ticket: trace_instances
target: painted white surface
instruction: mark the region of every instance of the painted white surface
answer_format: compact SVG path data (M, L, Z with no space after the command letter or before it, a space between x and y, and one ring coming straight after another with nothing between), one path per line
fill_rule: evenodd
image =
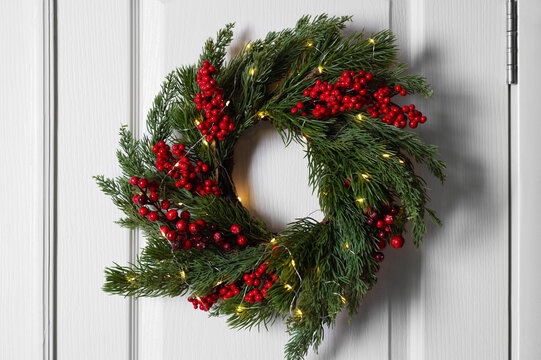
M298 218L309 216L320 222L324 217L319 205L318 198L308 183L309 174L305 152L306 147L293 141L286 148L281 138L270 122L262 122L247 130L244 136L238 140L235 150L235 165L233 171L233 179L239 196L242 200L243 205L248 208L253 215L263 220L271 231L277 232L283 230L287 224Z
M0 1L0 137L1 151L0 174L3 184L3 203L0 213L0 359L36 359L41 356L43 335L42 318L42 205L42 184L39 180L42 174L42 125L43 87L42 2L38 0L14 2Z
M433 206L445 222L443 229L431 227L424 246L417 252L409 245L401 251L387 251L379 281L351 324L341 316L334 331L328 333L319 354L309 359L507 359L508 333L507 301L508 251L508 157L507 88L505 84L505 9L490 0L442 2L420 0L386 1L228 1L187 2L140 0L140 77L130 79L130 1L59 1L58 5L58 299L58 359L124 359L128 357L128 300L102 294L103 268L113 262L126 263L129 257L129 234L111 221L122 216L91 180L92 174L120 175L114 154L117 147L119 125L130 123L131 79L140 87L139 126L144 130L144 118L165 74L176 66L196 61L205 39L228 21L237 21L235 47L275 29L291 26L302 13L355 14L353 29L375 30L391 26L398 35L402 59L411 63L413 71L426 74L436 91L431 101L414 100L429 116L429 122L418 130L428 142L438 144L448 165L449 180L444 188L431 179ZM0 212L0 285L0 359L39 358L42 344L42 203L29 207L41 199L42 149L42 14L40 1L20 1L16 4L0 3L0 78L2 173L16 188L7 193L7 205ZM261 333L228 330L223 319L208 319L203 312L193 310L185 299L144 299L139 302L139 359L252 359L280 359L287 336L281 323ZM300 147L283 148L276 136L259 129L252 139L242 139L246 147L255 146L249 157L237 157L237 185L246 205L275 227L316 210L317 202L307 189L305 162ZM539 289L536 272L535 229L540 170L535 155L536 132L521 121L514 136L517 189L515 221L520 240L514 286L518 319L515 349L521 360L538 359ZM536 62L520 64L520 120L532 119L536 81L527 75L534 73ZM537 59L534 28L529 43L531 59ZM538 24L534 11L524 11L531 23Z
M541 32L541 2L533 0L519 0L518 5L519 20L518 25L519 56L518 85L513 87L512 98L513 107L512 114L512 156L511 161L513 172L512 181L512 265L512 307L513 324L512 329L513 359L524 360L541 358L541 343L539 339L541 319L541 281L539 281L539 256L541 249L538 226L541 213L539 206L541 195L541 161L539 161L539 135L541 131L539 116L537 93L541 79L538 60L541 56L541 44L538 40L538 36Z
M387 257L384 269L390 272L389 277L381 279L390 289L393 359L506 359L508 352L508 209L508 108L505 63L505 4L491 1L457 1L449 2L413 0L393 2L393 28L399 37L402 57L409 62L413 71L425 74L436 92L430 101L414 99L429 115L429 121L418 130L427 142L437 144L448 167L448 180L443 188L430 178L432 205L444 221L443 228L430 227L424 244L418 253L410 247L403 253L393 253Z
M130 12L129 1L58 1L58 192L57 317L57 359L119 359L128 357L128 299L106 295L101 290L104 280L104 268L113 262L126 263L129 259L129 233L113 223L121 214L108 198L102 194L92 178L93 175L104 174L111 177L121 175L114 155L118 145L118 131L121 125L128 123L130 114L130 53L129 48Z

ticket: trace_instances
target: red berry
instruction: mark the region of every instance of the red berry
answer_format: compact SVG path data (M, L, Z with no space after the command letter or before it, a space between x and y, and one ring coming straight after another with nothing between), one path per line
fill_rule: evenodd
M161 226L160 229L161 234L165 236L166 234L169 230L169 228L168 227L164 225L165 226Z
M141 216L145 216L148 212L148 208L144 207L142 207L139 209L139 213Z
M148 198L145 194L141 194L138 198L138 203L139 205L143 205L148 203Z
M247 240L246 236L242 235L240 235L237 240L238 245L243 246L245 246L247 244Z
M149 196L150 200L154 202L158 201L159 197L158 193L154 192L151 192Z
M384 257L384 254L380 252L376 252L374 256L376 261L379 262L383 261Z
M130 181L131 185L136 186L138 184L139 178L134 176L135 177L131 177Z
M399 235L396 235L392 237L391 242L391 246L395 248L402 248L404 244L404 239L403 237Z
M382 239L378 241L378 246L380 250L382 250L386 247L387 243L385 240Z
M174 241L177 235L178 234L174 231L168 231L166 234L166 238L170 241Z
M296 106L298 109L302 109L304 108L304 104L302 102L298 102L296 105Z
M148 180L144 178L143 178L138 181L138 186L141 188L146 188L148 184Z
M384 225L384 221L382 220L378 220L376 224L377 228L382 228L386 225Z
M220 242L224 240L222 233L218 232L214 233L213 237L216 242Z
M176 224L176 226L177 230L182 231L186 231L186 230L188 227L188 225L186 221L184 220L179 220Z
M241 230L239 225L235 224L233 224L230 229L231 233L235 234L236 235L240 234Z
M396 85L395 87L395 91L398 92L399 92L403 89L402 88L400 85Z
M393 215L389 214L387 214L386 216L385 214L384 220L386 224L392 224L394 222L394 218Z
M190 214L187 210L185 210L181 212L180 217L184 220L189 220L191 215Z
M183 242L182 247L185 250L189 250L192 246L192 244L190 240L187 240Z
M163 200L161 204L162 209L166 210L169 209L170 205L171 204L169 200Z
M189 231L192 233L197 233L199 230L199 225L197 223L193 223L189 225Z
M198 225L200 229L204 229L206 226L206 222L204 220L200 219L195 222L198 224Z
M176 219L178 214L177 211L178 210L169 210L166 215L169 220L172 221Z
M158 213L154 211L151 212L147 214L147 218L148 220L153 222L157 220L158 216Z

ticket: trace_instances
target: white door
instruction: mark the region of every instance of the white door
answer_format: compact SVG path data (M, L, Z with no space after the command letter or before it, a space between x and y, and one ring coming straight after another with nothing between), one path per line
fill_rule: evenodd
M522 165L520 158L535 162L529 123L508 121L522 118L517 104L532 105L521 94L521 82L530 84L522 92L535 93L529 73L519 73L519 85L510 90L506 81L506 10L504 1L349 0L345 1L229 1L99 0L93 1L27 0L0 4L0 88L2 168L6 194L1 213L0 274L0 358L5 359L236 359L281 359L287 338L284 324L273 325L268 331L230 331L223 320L194 311L185 298L128 299L105 295L100 289L104 281L103 268L115 262L123 264L133 260L144 241L137 232L129 232L112 223L122 215L94 184L91 175L120 176L115 156L120 125L128 125L139 137L145 130L145 116L165 75L175 67L197 61L204 40L226 23L236 21L234 48L274 30L292 26L302 14L354 15L350 29L372 32L389 27L397 34L401 59L411 65L412 72L425 74L436 92L431 100L414 99L430 117L430 122L418 131L427 142L439 145L449 178L444 187L429 178L433 206L444 222L443 228L431 227L419 252L409 245L401 251L388 252L377 283L350 324L342 315L333 330L329 330L318 355L311 353L306 359L491 359L541 359L541 347L530 334L540 316L532 306L541 294L538 286L527 289L536 261L526 249L537 250L522 236L531 235L536 206L527 195L540 184L525 182L533 175L541 176L540 167ZM246 207L277 229L297 217L318 216L317 201L307 189L307 170L302 148L292 145L285 150L277 135L261 125L239 143L235 180Z

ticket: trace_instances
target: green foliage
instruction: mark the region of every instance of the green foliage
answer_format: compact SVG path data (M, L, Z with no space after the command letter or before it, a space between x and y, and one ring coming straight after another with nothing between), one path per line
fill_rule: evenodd
M226 63L225 56L233 37L232 24L219 31L215 40L209 39L205 44L198 65L180 67L168 75L148 114L147 123L148 135L138 140L125 128L120 129L120 149L116 155L125 177L114 179L95 177L99 186L126 215L117 222L128 229L141 229L148 243L135 263L106 269L105 292L127 296L154 296L205 295L222 283L237 283L242 293L226 300L219 300L211 309L211 315L226 315L232 328L266 327L279 319L287 322L291 338L285 349L287 359L302 359L311 346L316 350L323 339L325 326L333 326L337 314L345 308L353 315L366 292L374 286L377 265L372 254L377 250L375 231L365 225L368 210L378 210L392 198L401 208L394 229L402 232L406 223L411 222L414 241L418 246L426 229L425 214L439 224L433 212L426 208L428 189L423 179L415 173L414 163L423 164L443 183L445 166L437 157L437 147L423 143L417 135L388 125L361 112L344 113L326 120L292 114L289 109L304 98L302 92L317 79L335 82L344 70L364 70L372 72L376 83L400 84L410 94L431 95L431 89L422 76L406 74L407 66L398 62L394 35L388 29L366 37L363 33L341 34L350 18L321 15L314 18L302 17L294 28L269 33L265 38L248 43ZM287 145L290 141L305 142L310 173L310 184L318 195L325 220L321 223L309 218L299 219L277 235L269 232L261 221L252 217L238 201L231 178L235 142L248 128L259 121L271 121ZM160 234L160 222L152 223L138 213L138 208L131 202L136 190L128 183L131 176L145 177L160 183L160 195L192 213L194 218L203 219L225 230L233 223L239 224L252 244L243 250L226 253L213 244L205 250L172 251L170 243ZM175 188L173 180L154 169L155 155L151 149L160 140L185 144L193 161L201 160L211 166L211 172L224 193L221 197L193 195L187 191ZM236 128L225 140L206 144L194 124L202 118L193 101L197 91L197 69L203 60L208 60L218 68L217 83L223 88L227 114L234 118ZM268 290L268 296L263 303L250 304L243 300L245 287L238 280L265 261L280 280ZM343 186L347 178L351 186Z

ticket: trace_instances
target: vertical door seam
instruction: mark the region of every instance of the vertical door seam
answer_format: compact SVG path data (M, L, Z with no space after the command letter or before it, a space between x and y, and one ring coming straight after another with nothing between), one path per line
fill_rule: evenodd
M135 139L139 139L139 58L139 0L132 0L130 3L130 99L130 111L129 128ZM138 318L139 314L137 298L131 296L129 302L129 360L138 360ZM135 229L130 231L129 242L130 240L129 251L130 264L136 262L139 249L139 231Z
M43 0L43 9L43 121L42 125L43 137L43 155L42 159L43 183L43 230L42 235L43 254L42 263L43 269L42 298L43 304L42 308L43 344L43 360L49 360L56 359L57 351L57 323L56 319L57 289L57 214L56 210L57 188L57 125L58 121L57 72L57 0Z

